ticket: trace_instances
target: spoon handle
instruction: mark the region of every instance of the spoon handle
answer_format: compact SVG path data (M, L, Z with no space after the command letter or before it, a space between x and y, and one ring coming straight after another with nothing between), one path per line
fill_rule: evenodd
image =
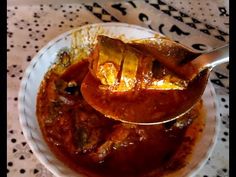
M193 60L193 64L197 67L198 71L201 71L207 68L209 68L211 69L216 66L220 64L221 64L225 63L229 61L229 47L227 44L226 46L220 47L208 53L200 55L200 56Z

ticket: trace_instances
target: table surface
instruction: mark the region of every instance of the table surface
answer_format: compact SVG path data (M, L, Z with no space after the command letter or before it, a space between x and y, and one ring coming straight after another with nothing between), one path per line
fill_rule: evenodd
M14 0L9 0L7 8L7 94L7 162L8 176L41 177L49 177L53 176L36 158L30 149L23 135L19 122L17 106L19 86L25 70L36 53L46 44L55 37L64 32L76 27L86 24L114 21L134 24L146 27L157 31L198 51L203 52L224 44L228 42L229 18L227 1L217 0L181 0L177 1L173 0L157 0L135 1L107 1L79 3L72 1L65 3L50 0L46 5L44 1L37 1L37 3L26 3L29 1L19 1L15 4ZM228 177L229 159L229 90L228 86L229 82L228 76L229 74L228 64L224 64L215 68L211 74L210 79L215 89L217 96L216 100L219 106L218 117L220 120L220 130L217 143L211 156L205 165L195 177Z

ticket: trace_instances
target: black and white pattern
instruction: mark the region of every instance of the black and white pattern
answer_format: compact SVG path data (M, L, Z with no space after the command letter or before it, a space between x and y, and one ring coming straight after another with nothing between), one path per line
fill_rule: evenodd
M117 22L120 20L118 20L113 16L107 12L104 8L103 8L97 3L95 2L91 5L85 5L87 4L83 5L97 17L104 22Z
M106 20L110 19L110 21L129 22L133 24L140 23L136 20L140 20L143 24L140 26L142 26L158 31L163 34L173 39L177 42L181 42L189 47L201 52L205 50L209 50L220 46L228 42L228 33L216 28L209 24L204 23L197 19L192 17L187 14L182 12L160 0L146 0L146 2L142 1L127 1L111 3L111 2L104 3L99 5L98 3L89 3L84 5L89 11L99 19L104 22L109 22ZM182 36L187 36L191 37L184 41L180 41ZM165 19L163 24L158 23L156 19ZM199 35L197 38L198 43L193 43L197 40L190 34ZM214 38L215 40L210 39L213 42L210 42L209 38ZM144 11L138 11L143 7ZM193 44L190 44L191 40ZM171 34L176 33L177 35ZM205 47L201 46L205 45ZM168 19L168 21L165 20Z
M226 41L226 36L230 35L226 33L213 27L213 26L206 24L205 24L201 22L195 18L191 17L188 15L182 12L167 4L160 0L145 0L145 2L146 2L155 8L171 16L179 21L184 23L189 26L195 29L197 29L206 34L211 35L218 39L222 41Z

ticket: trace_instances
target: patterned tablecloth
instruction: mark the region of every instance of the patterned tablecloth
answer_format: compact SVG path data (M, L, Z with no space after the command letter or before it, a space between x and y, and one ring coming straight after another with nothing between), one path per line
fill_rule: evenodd
M53 176L36 158L25 141L19 122L17 109L18 93L19 87L24 71L33 57L45 44L58 35L73 28L86 24L102 22L123 22L140 25L160 32L196 50L203 52L224 44L228 42L229 18L227 1L219 0L177 0L147 0L145 1L128 1L92 2L87 1L86 4L70 1L70 4L66 3L59 3L55 1L50 4L37 4L17 3L19 4L9 3L7 10L7 19L8 23L7 28L7 95L7 116L8 120L7 127L7 171L9 177L17 176L32 177L49 177ZM210 79L216 91L219 107L220 131L217 143L212 155L196 177L224 177L228 176L229 160L229 111L228 64L224 64L214 69L211 75Z

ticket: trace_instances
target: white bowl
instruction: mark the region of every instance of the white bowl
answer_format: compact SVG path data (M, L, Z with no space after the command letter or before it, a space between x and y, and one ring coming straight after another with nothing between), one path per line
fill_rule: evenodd
M35 56L26 70L21 85L19 93L19 105L18 103L20 123L25 137L30 147L40 162L56 176L65 177L81 177L82 175L70 169L59 160L55 156L50 150L43 137L36 116L36 99L40 84L49 67L54 63L59 50L66 47L71 48L72 33L76 31L85 34L89 32L92 37L98 34L103 34L114 37L125 35L125 39L145 38L154 36L157 32L144 28L138 26L121 23L102 23L100 24L96 24L83 26L65 33L56 38L43 47L36 56ZM190 162L182 169L169 175L181 177L186 176L194 176L201 167L205 164L213 149L219 129L219 124L217 116L217 107L214 90L210 82L208 82L207 87L202 98L203 98L203 105L206 112L206 124L203 131L203 135L197 142L192 153ZM91 38L85 38L83 42L91 42Z

